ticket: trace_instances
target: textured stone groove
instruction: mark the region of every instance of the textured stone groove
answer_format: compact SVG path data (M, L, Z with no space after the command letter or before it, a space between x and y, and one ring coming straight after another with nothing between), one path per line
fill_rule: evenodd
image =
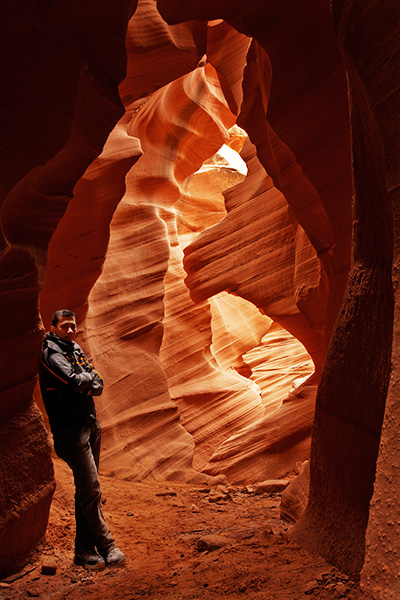
M93 350L98 367L109 374L109 363L120 365L112 373L109 386L99 403L105 434L103 465L105 469L130 478L155 477L191 479L200 477L193 469L193 440L185 428L178 407L169 397L175 393L173 381L169 384L159 356L168 304L168 286L174 269L173 264L175 215L168 209L179 199L182 182L219 148L228 135L226 127L232 125L234 120L217 85L217 80L212 67L194 72L153 94L141 108L132 114L127 130L129 135L140 138L143 155L127 175L127 190L114 215L110 228L110 242L102 273L90 295L88 342ZM170 286L174 303L185 290L182 276ZM165 109L170 116L165 128L154 132L154 118L162 120ZM205 141L200 134L206 121L211 135ZM124 449L124 459L116 461L121 445ZM179 360L179 351L174 347L173 361ZM165 413L166 420L159 417L161 410ZM179 305L179 309L185 316L185 307ZM112 298L107 291L111 287L114 291ZM142 414L144 405L148 407L146 415ZM211 102L213 106L213 113L207 108ZM175 323L177 336L180 327ZM192 319L190 312L185 318Z
M319 333L313 332L294 302L295 243L296 225L289 215L286 200L274 186L257 159L254 147L247 141L241 154L248 166L248 173L244 182L225 193L228 214L219 224L204 232L185 249L184 267L189 272L186 283L194 300L201 300L225 290L233 292L252 302L270 317L286 326L307 348L319 369L323 347L323 338ZM318 287L320 270L316 256L311 253L314 263L310 278L306 280L308 287ZM232 247L236 254L232 270L232 257L226 254L226 247ZM323 300L322 296L319 309L323 314ZM304 236L304 245L310 244ZM282 282L286 284L283 289Z

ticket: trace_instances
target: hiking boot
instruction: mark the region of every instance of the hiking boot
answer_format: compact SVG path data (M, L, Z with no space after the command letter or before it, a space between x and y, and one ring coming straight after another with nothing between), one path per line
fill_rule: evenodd
M94 570L99 570L105 568L105 562L103 557L99 556L95 550L84 551L79 553L77 552L75 553L74 562L77 565L83 566L85 569Z
M126 562L126 556L116 547L114 547L101 553L108 567L119 566Z

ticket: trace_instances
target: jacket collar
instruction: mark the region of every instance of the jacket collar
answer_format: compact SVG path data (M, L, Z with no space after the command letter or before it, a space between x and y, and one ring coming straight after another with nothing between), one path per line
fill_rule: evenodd
M70 342L71 341L61 339L57 335L52 332L46 332L44 339L44 347L51 347L56 350L60 349L64 352L72 353L76 348L77 350L78 346L74 341Z

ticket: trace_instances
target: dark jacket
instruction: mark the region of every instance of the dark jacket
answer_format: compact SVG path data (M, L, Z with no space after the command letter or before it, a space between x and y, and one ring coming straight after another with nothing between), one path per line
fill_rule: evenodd
M75 425L81 425L96 418L96 411L93 396L101 395L103 388L103 381L78 344L61 339L50 331L45 334L42 358L39 370L39 376L41 392L45 408L48 415L51 429L53 434Z

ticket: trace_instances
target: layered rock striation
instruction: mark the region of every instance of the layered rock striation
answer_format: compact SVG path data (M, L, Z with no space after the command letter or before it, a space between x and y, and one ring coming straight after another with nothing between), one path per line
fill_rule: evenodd
M123 76L126 62L125 47L125 31L130 12L134 9L133 3L122 3L114 10L109 10L108 2L88 3L81 7L74 3L59 7L32 3L24 6L6 1L1 8L5 62L3 66L1 160L2 175L0 276L1 280L1 368L0 431L1 445L0 544L0 576L18 568L45 533L49 507L55 484L50 456L50 444L42 417L33 399L41 348L42 328L39 312L39 294L45 280L49 242L71 199L76 182L100 152L109 133L123 113L117 86Z
M80 339L107 382L98 406L104 434L102 472L130 479L251 482L282 476L309 457L312 424L309 503L301 517L308 491L301 485L301 501L293 511L298 539L353 575L361 574L364 589L378 599L397 593L398 580L384 541L396 546L395 527L388 534L386 517L396 504L396 300L392 291L393 213L398 187L397 98L395 84L397 24L390 16L396 6L377 1L364 4L333 2L257 3L162 0L125 1L117 5L101 2L48 7L7 2L1 10L6 25L5 48L11 64L7 70L2 164L1 247L0 264L2 316L1 476L0 515L1 535L14 541L7 557L0 542L0 576L20 566L44 532L54 484L49 441L42 416L33 400L42 335L55 308L69 307L77 313ZM381 41L373 57L367 42L376 30ZM376 472L382 421L384 426Z

